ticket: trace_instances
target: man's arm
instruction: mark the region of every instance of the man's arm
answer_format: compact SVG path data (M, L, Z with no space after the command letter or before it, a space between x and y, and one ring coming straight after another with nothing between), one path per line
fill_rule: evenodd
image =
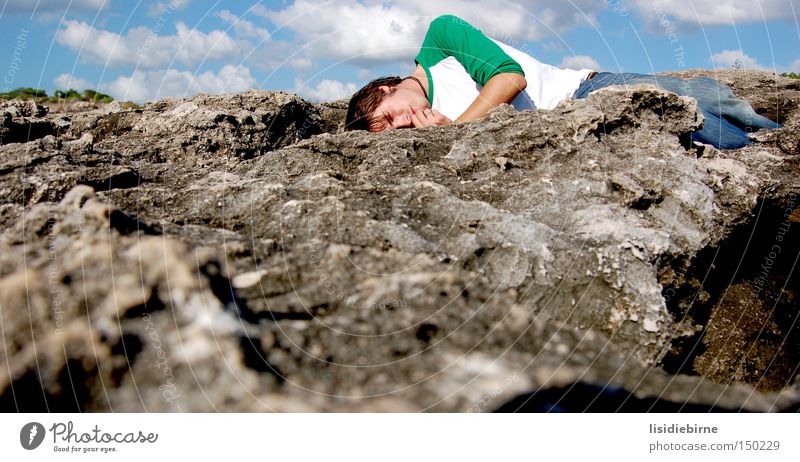
M467 122L479 119L485 115L489 110L503 103L510 103L526 87L527 82L522 75L514 73L502 73L491 77L478 96L462 115L451 123ZM423 112L418 111L411 117L415 128L437 125L448 125L452 122L438 111L427 109Z
M472 121L481 118L491 109L503 103L509 103L515 99L519 93L526 88L527 82L524 76L516 73L503 73L497 74L490 78L477 97L463 114L462 114L454 121L455 123Z

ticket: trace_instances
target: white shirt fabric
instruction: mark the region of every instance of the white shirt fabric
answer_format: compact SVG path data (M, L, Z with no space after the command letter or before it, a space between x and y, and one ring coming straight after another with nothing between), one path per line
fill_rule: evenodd
M490 39L522 67L528 86L511 103L517 110L554 109L563 100L569 99L592 71L588 69L575 70L563 69L542 63L529 55L513 47L496 40ZM437 110L452 120L460 116L478 96L483 86L475 82L470 75L457 59L451 56L440 61L429 68L434 90L432 108Z

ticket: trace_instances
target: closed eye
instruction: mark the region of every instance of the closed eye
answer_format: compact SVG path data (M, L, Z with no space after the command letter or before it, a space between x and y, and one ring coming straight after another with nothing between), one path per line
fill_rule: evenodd
M371 118L369 125L368 131L373 132L379 132L385 130L389 125L389 120L386 113L381 114Z
M384 112L379 116L375 117L370 124L369 131L374 132L379 132L392 127L392 122L393 120L391 116L388 112Z

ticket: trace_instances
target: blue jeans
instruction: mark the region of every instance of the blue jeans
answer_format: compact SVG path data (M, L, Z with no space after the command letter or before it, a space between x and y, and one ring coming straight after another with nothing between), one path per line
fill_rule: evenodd
M736 97L730 88L709 77L686 79L668 76L659 76L631 73L618 73L600 72L590 80L584 80L572 98L579 99L585 98L593 91L612 85L627 85L647 83L678 94L695 98L705 118L703 128L691 134L691 139L723 149L736 149L750 144L747 134L762 128L781 128L782 126L756 113L747 102Z

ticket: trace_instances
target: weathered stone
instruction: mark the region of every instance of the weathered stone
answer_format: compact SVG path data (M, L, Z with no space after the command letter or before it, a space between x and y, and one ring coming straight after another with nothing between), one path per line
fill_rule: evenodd
M116 105L89 111L45 114L33 106L4 110L13 120L42 120L56 128L48 136L0 146L0 325L4 330L0 372L0 405L5 410L452 411L531 410L790 410L800 406L798 336L793 321L800 313L791 263L800 252L796 223L799 166L793 128L799 123L794 82L764 73L723 73L723 78L765 114L777 100L785 129L755 133L759 143L737 151L688 144L688 134L703 122L695 101L646 86L608 88L550 111L521 112L503 105L473 124L374 133L341 131L346 101L314 106L291 94L263 92L164 100L140 108Z

